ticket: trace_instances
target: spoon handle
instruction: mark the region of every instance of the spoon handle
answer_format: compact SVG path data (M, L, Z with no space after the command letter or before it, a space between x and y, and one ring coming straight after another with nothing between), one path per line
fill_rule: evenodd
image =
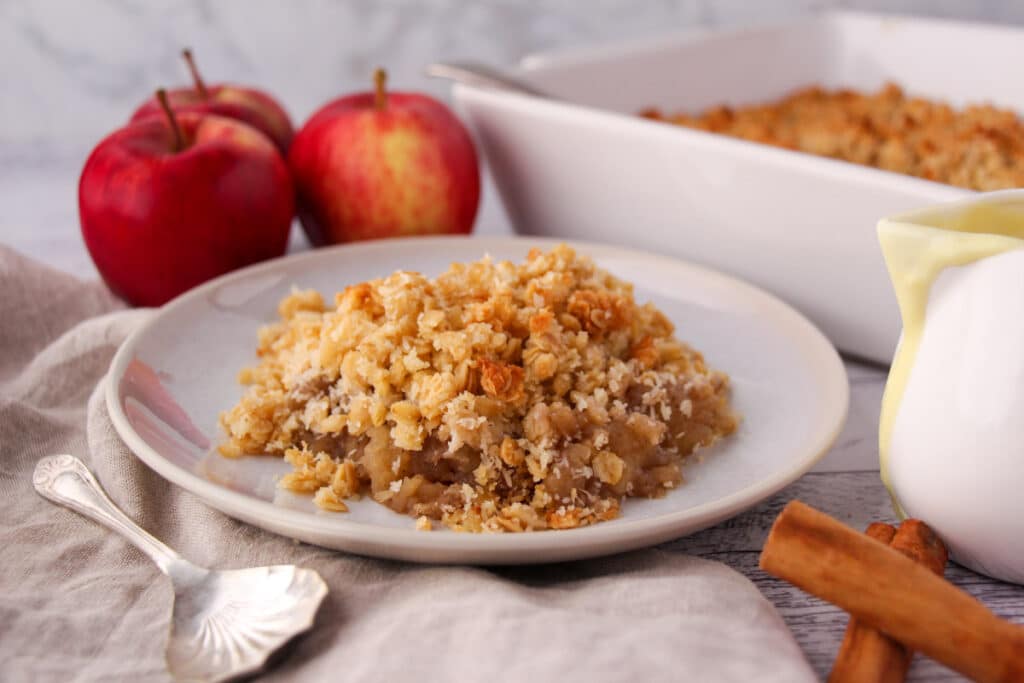
M93 475L81 460L71 455L64 454L43 457L36 465L33 476L33 484L36 491L46 499L75 511L119 533L151 558L168 576L173 566L187 563L180 555L148 533L129 518L111 501Z
M440 78L444 78L468 85L495 88L548 99L556 99L549 94L541 91L519 80L513 78L492 67L474 62L451 62L449 63L434 63L427 66L425 70L427 75Z

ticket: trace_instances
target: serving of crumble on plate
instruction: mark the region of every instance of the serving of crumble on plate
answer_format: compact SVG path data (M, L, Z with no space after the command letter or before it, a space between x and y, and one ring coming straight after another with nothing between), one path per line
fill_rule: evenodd
M839 434L848 409L849 387L841 359L826 338L793 308L751 284L680 259L614 246L537 238L476 236L379 240L314 250L249 267L202 285L153 313L123 344L113 359L104 392L112 423L131 451L157 474L235 519L303 542L369 556L428 563L515 564L575 560L663 543L728 519L766 499L814 466ZM464 528L538 528L580 523L576 529L533 533L455 533L444 522ZM550 296L551 320L537 319L534 342L529 320L547 305ZM336 363L333 393L317 373ZM716 437L713 445L684 457L685 450ZM666 424L657 447L649 443ZM462 440L449 454L452 437Z
M239 402L220 417L229 438L218 449L227 457L263 453L284 458L294 469L279 481L286 490L311 495L321 509L347 512L347 501L364 495L398 512L413 516L418 529L431 529L433 519L454 530L499 532L575 528L618 517L624 497L662 497L683 482L680 464L697 449L709 446L736 430L737 418L729 403L729 377L706 366L701 353L676 338L672 322L652 304L636 302L632 287L564 244L545 252L534 248L522 263L489 259L454 264L434 280L409 270L346 287L328 304L317 290L293 290L278 306L280 319L258 331L258 363L239 373L247 389Z

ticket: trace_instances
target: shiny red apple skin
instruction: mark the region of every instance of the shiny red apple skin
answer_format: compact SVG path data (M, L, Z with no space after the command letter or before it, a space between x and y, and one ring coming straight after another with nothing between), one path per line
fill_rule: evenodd
M294 194L286 164L271 141L256 129L230 118L186 112L177 114L188 148L172 153L173 133L166 119L152 118L133 123L112 133L93 150L84 167L79 181L79 210L83 237L100 274L114 292L134 305L157 306L217 275L285 253L294 210Z
M376 109L374 93L363 93L343 97L324 106L297 132L289 152L289 164L296 189L299 217L310 242L319 245L387 237L433 234L468 234L472 229L479 203L480 175L475 147L466 129L444 104L422 94L390 92L383 109Z
M270 137L283 155L287 152L294 135L294 128L286 111L273 97L259 90L232 85L221 84L207 87L208 96L204 98L196 88L181 88L166 91L171 107L177 112L192 112L216 114L239 120L251 125ZM150 117L162 118L164 114L157 99L153 97L142 104L131 117L131 122Z

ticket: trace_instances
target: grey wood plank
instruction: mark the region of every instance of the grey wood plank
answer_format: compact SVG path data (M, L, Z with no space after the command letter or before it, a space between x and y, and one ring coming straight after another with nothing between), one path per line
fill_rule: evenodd
M848 419L835 443L826 456L813 468L813 472L850 471L876 471L878 467L877 445L879 416L879 409L888 369L854 362L848 360L845 365L850 386L850 397Z

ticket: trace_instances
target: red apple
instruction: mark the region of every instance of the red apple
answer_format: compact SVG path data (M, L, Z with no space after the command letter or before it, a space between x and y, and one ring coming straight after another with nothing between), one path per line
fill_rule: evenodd
M282 106L271 96L259 90L226 84L207 86L200 75L189 50L184 50L182 54L193 77L194 86L190 88L180 88L167 91L172 108L178 112L190 111L216 114L240 120L251 125L264 133L272 139L282 154L286 154L294 134L292 123ZM155 98L151 98L140 106L132 116L131 121L152 117L163 117L161 105Z
M93 150L84 167L79 184L79 209L83 237L97 268L112 290L134 305L158 306L184 291L222 273L284 253L294 212L294 194L285 162L269 138L256 129L231 118L193 112L173 113L163 91L158 91L165 104L165 117L140 120L112 133Z
M385 73L379 69L375 75L377 90L343 97L324 106L297 132L289 152L289 162L298 197L298 213L309 239L317 245L383 237L471 232L479 202L480 178L476 151L468 132L446 106L425 94L384 92Z

